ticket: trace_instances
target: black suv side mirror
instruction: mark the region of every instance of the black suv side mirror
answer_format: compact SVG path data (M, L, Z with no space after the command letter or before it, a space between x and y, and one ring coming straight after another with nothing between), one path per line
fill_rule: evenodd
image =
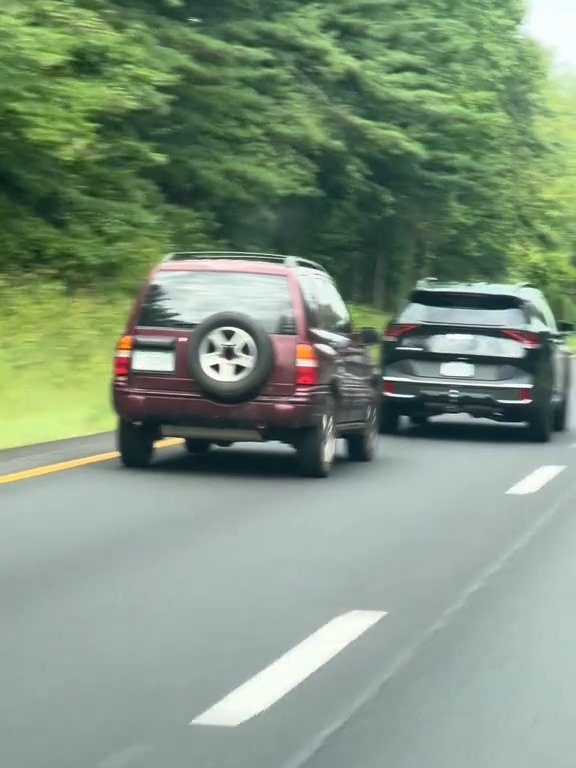
M565 334L573 333L575 329L575 327L574 323L564 321L560 321L558 324L558 328L561 333L567 333Z
M362 341L365 345L373 345L379 343L380 339L378 332L373 328L361 328L360 334Z

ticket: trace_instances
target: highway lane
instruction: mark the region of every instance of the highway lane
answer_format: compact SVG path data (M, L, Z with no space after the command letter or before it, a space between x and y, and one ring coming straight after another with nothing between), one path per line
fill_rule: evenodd
M379 459L371 467L340 463L329 482L304 481L293 475L289 451L252 448L223 451L200 461L186 457L178 447L161 452L151 472L125 472L112 461L0 487L0 655L1 661L0 765L12 768L208 768L272 768L288 766L467 765L490 768L505 761L525 768L562 765L557 756L576 746L558 708L566 703L576 662L570 658L573 627L565 609L574 582L570 554L576 542L572 518L576 436L567 433L548 447L528 444L518 429L453 420L382 441ZM297 655L263 680L269 691L290 678L296 681L293 690L237 728L189 724L293 650ZM375 612L379 619L299 682L309 663L343 630L331 622L354 611ZM540 489L521 497L506 493L542 466L559 468ZM27 466L26 451L0 457L0 473L19 471ZM75 453L73 443L45 450L60 461ZM249 684L246 696L258 711L263 689ZM330 637L315 647L313 637L327 625ZM108 451L107 437L98 437L95 452ZM75 449L87 456L91 441L81 441ZM552 761L541 761L544 748L554 749ZM560 669L567 678L553 697ZM43 463L31 450L28 465Z

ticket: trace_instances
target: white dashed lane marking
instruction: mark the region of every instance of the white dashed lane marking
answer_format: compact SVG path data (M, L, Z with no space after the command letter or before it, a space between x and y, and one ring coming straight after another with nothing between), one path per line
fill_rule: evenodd
M540 467L508 490L506 495L529 495L537 492L563 472L567 467L564 465L550 465Z
M192 725L230 727L239 726L268 709L332 659L385 616L385 612L356 610L342 615L332 620L228 695L208 710L192 721Z

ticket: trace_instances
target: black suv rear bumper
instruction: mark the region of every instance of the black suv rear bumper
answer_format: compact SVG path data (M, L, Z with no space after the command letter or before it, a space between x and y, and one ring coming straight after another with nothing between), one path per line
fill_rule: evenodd
M489 418L504 421L525 421L534 403L534 386L530 383L516 383L512 386L508 383L434 379L417 379L389 376L383 376L382 381L382 391L384 403L399 413L406 415L432 415L465 413L480 418Z

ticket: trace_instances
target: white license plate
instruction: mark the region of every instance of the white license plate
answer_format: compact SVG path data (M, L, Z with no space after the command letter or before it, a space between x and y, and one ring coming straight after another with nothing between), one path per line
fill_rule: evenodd
M441 363L440 370L441 375L456 378L472 378L475 374L475 366L468 363L456 362Z
M137 372L160 373L173 373L175 370L175 352L170 350L165 351L137 350L134 351L132 358L132 370Z

